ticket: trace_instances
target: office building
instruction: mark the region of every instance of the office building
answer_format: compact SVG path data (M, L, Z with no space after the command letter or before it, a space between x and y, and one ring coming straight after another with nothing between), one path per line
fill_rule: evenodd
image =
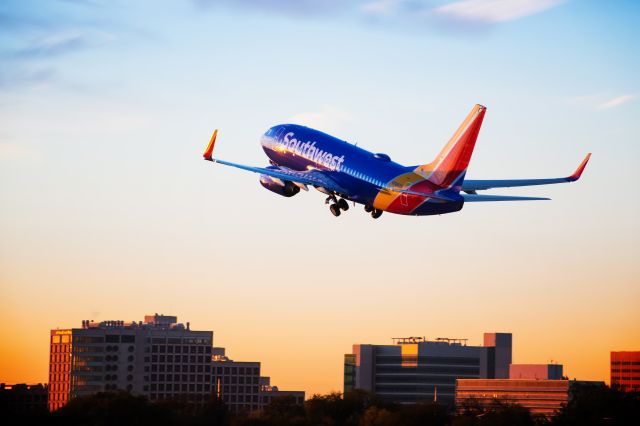
M616 387L627 392L640 392L640 351L612 351L610 355L610 383L612 387Z
M260 396L260 362L242 362L234 361L225 356L225 348L214 348L211 364L212 366L212 377L214 394L226 404L232 412L249 412L261 409Z
M50 344L49 393L49 410L55 410L63 406L73 397L88 395L102 391L126 390L134 394L147 396L151 401L177 399L193 403L202 403L209 399L212 391L211 370L212 331L190 331L189 322L185 325L178 323L176 316L146 315L144 322L104 321L100 322L82 321L82 328L51 330Z
M567 403L575 391L581 386L604 386L604 382L582 382L566 380L526 379L458 379L456 385L455 405L458 412L462 412L469 407L490 407L496 404L518 404L528 409L531 413L551 417Z
M450 405L454 403L456 378L508 378L512 355L512 337L510 333L484 333L484 346L469 346L466 339L439 338L431 341L421 337L394 338L392 345L355 344L351 354L346 354L344 360L344 392L354 389L362 389L373 393L385 400L402 403L414 403L424 401L434 401Z
M304 391L280 391L277 386L270 386L270 377L261 377L261 362L245 362L232 360L227 357L224 348L217 347L213 349L211 365L212 369L213 393L219 398L224 401L231 411L235 413L256 411L262 409L275 398L281 396L293 396L297 404L303 404L305 395Z
M559 364L511 364L510 366L509 379L521 379L544 380L559 380L563 379L563 365Z

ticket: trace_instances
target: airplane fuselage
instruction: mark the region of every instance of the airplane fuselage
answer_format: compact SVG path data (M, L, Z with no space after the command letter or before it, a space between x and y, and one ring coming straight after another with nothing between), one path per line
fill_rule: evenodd
M385 154L374 154L357 146L317 130L303 126L290 124L273 126L261 137L261 144L272 165L297 171L321 170L347 191L340 196L352 201L390 212L408 215L430 215L459 211L463 205L462 197L453 201L445 202L427 197L382 189L391 187L415 189L423 193L433 193L440 189L415 172L415 167L407 167L393 161Z

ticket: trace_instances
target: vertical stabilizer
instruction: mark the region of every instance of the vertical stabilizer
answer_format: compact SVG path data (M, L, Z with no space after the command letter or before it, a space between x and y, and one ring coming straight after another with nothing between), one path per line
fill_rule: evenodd
M437 156L433 162L423 165L417 167L414 172L424 177L434 184L444 188L452 188L457 191L459 191L463 181L482 123L486 109L483 105L475 105L471 111L445 146Z

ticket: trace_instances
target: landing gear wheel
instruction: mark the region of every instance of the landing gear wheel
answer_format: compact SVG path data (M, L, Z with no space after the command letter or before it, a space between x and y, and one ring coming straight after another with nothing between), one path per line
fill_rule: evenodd
M382 210L374 209L373 210L371 213L372 218L376 219L378 218L382 215L383 211Z
M346 211L349 209L349 206L346 200L341 198L337 203L337 204L341 210Z
M371 213L374 209L373 210L373 206L367 204L364 206L364 210L368 213Z
M337 217L340 216L341 212L340 207L339 208L338 204L331 204L330 209L331 213L335 216Z

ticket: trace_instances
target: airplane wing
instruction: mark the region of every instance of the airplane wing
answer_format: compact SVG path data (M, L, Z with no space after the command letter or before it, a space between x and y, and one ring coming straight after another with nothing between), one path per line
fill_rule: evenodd
M226 161L218 159L212 157L213 150L217 135L217 128L212 136L208 146L203 155L204 159L213 162L268 176L282 180L296 182L304 185L308 185L320 187L336 192L340 194L348 195L348 192L332 179L323 172L319 170L301 171L297 171L280 168L273 168L255 167Z
M462 186L461 190L470 194L474 194L478 190L485 190L494 188L515 187L554 184L572 182L579 179L587 164L590 158L591 154L589 152L572 175L566 177L543 179L526 179L504 180L464 180ZM485 202L490 200L481 200Z

